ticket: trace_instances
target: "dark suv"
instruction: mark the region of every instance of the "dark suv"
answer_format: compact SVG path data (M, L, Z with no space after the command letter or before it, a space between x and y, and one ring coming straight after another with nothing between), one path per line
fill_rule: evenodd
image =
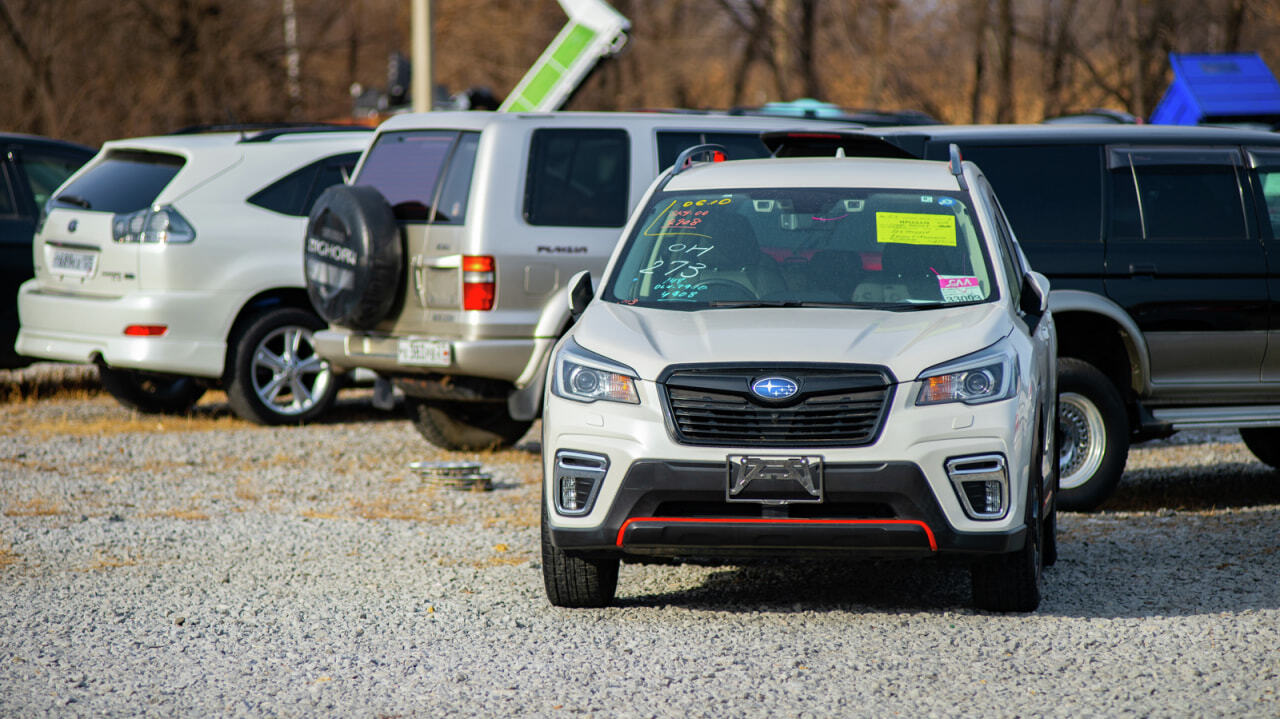
M1062 508L1093 509L1111 494L1123 471L1129 442L1161 437L1185 428L1239 428L1245 444L1262 462L1280 468L1280 135L1218 128L1153 126L989 125L885 128L805 137L776 134L766 139L778 156L835 153L945 159L952 143L990 179L1032 266L1052 280L1051 306L1059 332L1059 447Z
M52 191L96 153L92 148L68 142L27 135L0 133L0 369L11 369L29 364L33 359L17 355L13 347L19 325L16 302L17 288L33 275L32 238L42 208Z

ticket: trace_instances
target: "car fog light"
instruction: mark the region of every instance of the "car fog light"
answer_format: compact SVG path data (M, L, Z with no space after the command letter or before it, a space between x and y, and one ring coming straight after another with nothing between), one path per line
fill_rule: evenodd
M564 450L556 452L555 458L553 492L556 509L560 515L575 516L585 515L590 512L607 471L609 462L607 457L602 455Z
M1001 518L1007 513L1009 499L1009 482L1005 458L1001 455L995 454L950 459L946 464L946 471L966 512L971 518L987 520Z

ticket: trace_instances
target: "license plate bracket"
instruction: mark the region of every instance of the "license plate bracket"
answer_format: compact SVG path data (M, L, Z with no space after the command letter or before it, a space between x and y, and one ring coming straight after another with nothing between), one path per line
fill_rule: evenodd
M398 341L397 348L397 362L403 365L448 367L452 362L452 348L450 342L443 340L420 339L414 338L403 338Z
M727 460L726 502L747 502L768 504L819 503L824 501L825 490L823 472L823 458L819 455L728 455Z

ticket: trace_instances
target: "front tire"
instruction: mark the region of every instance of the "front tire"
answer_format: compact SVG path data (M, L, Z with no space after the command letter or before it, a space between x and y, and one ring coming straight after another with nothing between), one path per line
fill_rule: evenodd
M458 451L477 451L497 449L513 445L528 432L533 422L516 420L510 417L505 402L462 402L432 401L410 396L405 401L409 417L418 431L428 442L442 449Z
M112 368L100 363L98 367L100 382L104 389L123 405L143 413L178 415L188 414L206 391L206 387L201 381L191 377L153 373L134 370Z
M1111 381L1092 365L1074 358L1063 358L1058 360L1058 410L1059 504L1062 509L1070 511L1089 511L1095 509L1113 493L1124 471L1129 443L1129 429L1126 411L1119 392Z
M542 570L547 597L552 605L571 608L604 607L611 604L615 596L620 562L619 558L587 558L571 555L554 546L551 539L548 518L545 509L542 514L541 533Z
M1240 433L1244 444L1257 459L1273 468L1280 469L1280 428L1267 427L1263 428L1241 428Z
M1041 497L1038 472L1032 472L1033 476L1028 488L1026 515L1027 536L1022 548L1014 552L981 559L971 564L972 602L977 609L996 612L1031 612L1038 608L1042 595L1042 570L1044 566L1043 549L1047 522L1040 517Z
M261 313L235 335L230 348L230 377L226 387L229 405L236 415L248 421L264 425L299 424L312 420L329 408L336 397L337 379L328 363L316 354L313 332L326 326L316 315L297 308L281 307Z

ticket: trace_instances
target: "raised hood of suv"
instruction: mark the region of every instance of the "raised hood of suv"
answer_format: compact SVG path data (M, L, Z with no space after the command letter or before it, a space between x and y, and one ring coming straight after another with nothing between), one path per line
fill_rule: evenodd
M925 369L994 344L1012 330L1011 319L998 303L902 312L855 309L798 308L719 309L687 312L634 307L595 301L573 329L574 339L584 348L633 368L641 379L652 380L671 365L734 363L841 363L885 366L901 381L914 379Z

